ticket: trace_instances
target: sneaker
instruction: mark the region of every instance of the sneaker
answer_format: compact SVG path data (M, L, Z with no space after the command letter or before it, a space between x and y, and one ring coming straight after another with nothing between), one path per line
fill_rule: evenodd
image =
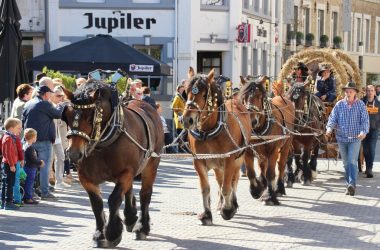
M30 205L34 205L39 204L39 202L33 199L28 199L24 201L24 203Z
M62 183L57 183L55 186L56 189L66 189L71 187L72 186L64 182L60 182Z
M53 186L49 186L49 192L55 192L55 187Z
M347 189L348 192L350 196L354 196L355 194L355 187L351 185L349 185Z
M41 199L39 195L34 192L33 195L32 199L36 200L40 200Z
M373 173L371 169L367 170L365 172L367 178L373 178Z
M19 202L16 202L15 200L14 204L18 207L22 207L24 204L24 202L23 201Z
M5 205L4 209L7 210L19 210L20 208L13 203L9 203L5 204Z
M48 195L43 195L41 196L41 200L52 200L57 199L57 197L50 193L46 194Z

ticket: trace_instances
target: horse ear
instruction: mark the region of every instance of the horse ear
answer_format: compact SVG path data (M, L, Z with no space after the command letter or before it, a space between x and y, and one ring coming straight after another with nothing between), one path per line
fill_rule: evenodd
M240 76L240 82L243 87L247 82L246 79L242 76Z
M194 69L190 66L188 72L188 79L192 79L190 78L194 77L195 73Z
M215 76L214 68L212 68L209 73L207 77L208 78L208 82L211 83L214 81L214 74Z
M74 98L73 93L69 90L64 87L61 87L68 100L70 100L72 102Z

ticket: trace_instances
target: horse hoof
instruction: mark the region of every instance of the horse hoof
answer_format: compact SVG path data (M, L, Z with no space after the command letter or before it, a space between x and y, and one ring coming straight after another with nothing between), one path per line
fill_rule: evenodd
M200 219L200 225L205 226L212 226L213 224L212 219L207 218L207 220L205 217L204 219Z
M221 215L224 220L229 220L236 214L237 210L236 208L231 208L229 209L222 209L221 211Z
M270 206L276 206L280 205L280 202L277 200L270 199L268 200L264 200L262 201L263 205Z
M142 232L135 232L135 236L134 239L137 240L146 240L147 238L147 234L146 234Z
M213 225L212 220L212 216L211 211L207 210L202 213L198 214L198 219L200 220L201 224L201 225L210 226L208 225ZM221 209L219 212L221 213Z
M276 194L278 197L282 197L284 195L280 192L276 192Z
M136 224L131 224L133 225L126 225L126 228L127 232L132 232L135 225Z
M261 196L263 192L263 190L260 190L262 189L255 187L257 188L252 188L251 186L250 190L251 196L255 199L259 199Z
M287 188L293 188L293 182L289 181L287 183Z
M119 236L118 238L112 241L109 241L105 239L100 239L95 241L94 247L99 248L113 248L117 246L121 241L122 240L122 236Z

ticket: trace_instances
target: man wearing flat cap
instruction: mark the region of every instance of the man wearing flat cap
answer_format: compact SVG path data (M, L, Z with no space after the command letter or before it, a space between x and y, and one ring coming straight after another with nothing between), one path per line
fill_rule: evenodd
M334 102L336 98L336 86L335 79L332 75L331 70L331 66L328 64L322 64L319 66L320 70L318 74L319 78L316 85L318 93L316 91L315 95L319 97L322 101L330 102Z
M358 172L358 159L361 143L361 142L369 131L369 118L366 106L357 96L359 90L355 83L349 81L342 89L345 94L345 98L337 102L332 111L327 124L327 129L326 134L329 138L334 128L335 129L336 137L343 163L345 171L346 185L346 195L355 196L356 184Z
M41 197L43 199L51 199L56 197L49 191L49 167L51 163L52 150L52 146L56 138L56 131L53 119L60 119L65 105L59 105L55 108L49 100L53 91L49 86L52 85L52 79L48 77L43 77L40 81L40 85L37 89L37 95L25 104L22 117L23 125L24 129L29 128L34 128L37 132L37 141L34 145L39 154L39 158L45 162L45 167L41 168L40 175Z

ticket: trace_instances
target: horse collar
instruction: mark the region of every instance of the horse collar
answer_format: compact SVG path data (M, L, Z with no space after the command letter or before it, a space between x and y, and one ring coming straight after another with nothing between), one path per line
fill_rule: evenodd
M218 119L217 126L213 129L210 131L201 131L197 129L193 130L189 130L190 134L198 140L203 141L208 140L206 139L211 139L219 135L223 128L226 122L227 118L227 112L226 114L224 105L221 105L218 109Z

